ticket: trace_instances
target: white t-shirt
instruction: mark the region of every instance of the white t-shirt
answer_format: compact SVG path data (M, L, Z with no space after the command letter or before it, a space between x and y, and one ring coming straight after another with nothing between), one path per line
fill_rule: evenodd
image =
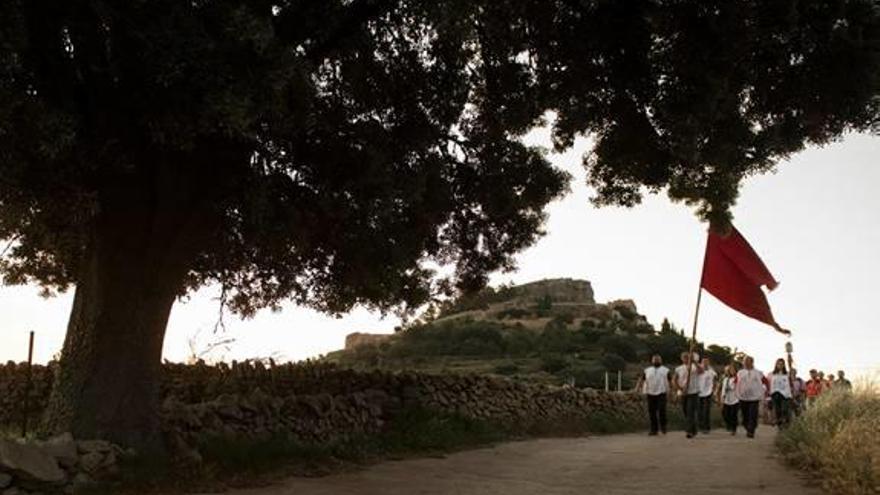
M711 368L707 368L699 377L700 384L700 388L699 397L706 397L711 396L714 390L714 381L717 375L717 373Z
M725 376L722 381L721 388L721 400L724 405L736 405L739 401L736 392L736 378L734 377Z
M698 373L697 366L693 364L691 365L690 380L688 384L688 367L683 364L676 368L675 372L678 389L683 390L687 384L687 388L686 395L698 394L700 390L700 374Z
M782 373L775 373L768 375L767 379L770 385L770 389L769 393L771 394L778 392L782 394L786 398L791 398L792 394L791 385L788 374Z
M762 372L756 369L743 369L737 372L736 395L740 401L757 401L763 399L765 392L765 387L763 381L764 377Z
M656 367L652 366L645 369L644 374L645 379L643 387L643 393L650 395L657 395L666 394L668 391L668 381L669 369L664 366Z

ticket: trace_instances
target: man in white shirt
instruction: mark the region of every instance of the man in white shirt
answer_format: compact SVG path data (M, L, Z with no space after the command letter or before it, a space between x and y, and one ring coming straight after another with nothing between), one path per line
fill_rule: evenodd
M699 427L702 433L707 434L711 431L711 409L713 405L713 398L715 391L716 378L717 374L711 366L710 358L703 358L702 363L703 372L700 376L699 404L698 409Z
M736 393L739 401L743 419L743 424L747 432L748 438L754 438L755 432L758 422L759 403L766 396L766 379L761 371L754 368L754 359L749 356L744 359L744 367L737 373L736 386Z
M681 354L682 364L675 369L675 386L682 400L682 405L686 421L686 432L687 438L692 438L696 435L697 429L697 414L700 386L700 382L699 377L702 373L702 368L698 365L692 362L692 356L688 351Z
M646 368L640 377L637 386L646 396L650 423L650 436L656 436L660 431L665 435L667 431L667 396L669 389L669 380L670 370L666 367L662 365L662 358L658 353L652 356L652 366Z

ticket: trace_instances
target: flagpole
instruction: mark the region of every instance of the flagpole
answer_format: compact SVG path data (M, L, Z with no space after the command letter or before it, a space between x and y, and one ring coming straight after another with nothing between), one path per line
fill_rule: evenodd
M709 235L707 231L706 243L700 279L698 286L698 293L696 301L694 318L691 339L688 351L688 355L690 364L688 364L685 387L683 393L686 397L691 378L691 372L693 361L693 356L696 345L696 340L699 314L701 302L701 297L703 292L702 287L706 264L706 260L708 256L709 239Z

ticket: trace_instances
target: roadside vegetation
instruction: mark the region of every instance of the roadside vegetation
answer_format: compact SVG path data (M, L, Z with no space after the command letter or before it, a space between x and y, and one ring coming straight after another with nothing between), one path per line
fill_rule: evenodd
M807 411L777 438L777 444L787 461L813 476L831 493L842 495L875 495L880 493L880 385L876 382L858 385L854 392L834 391L820 398L815 407Z

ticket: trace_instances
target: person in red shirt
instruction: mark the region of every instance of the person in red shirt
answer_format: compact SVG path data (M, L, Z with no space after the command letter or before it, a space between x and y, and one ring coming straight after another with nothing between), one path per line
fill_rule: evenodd
M810 369L810 380L807 381L805 389L806 389L806 406L808 409L812 407L819 396L820 396L824 389L824 384L816 369Z

